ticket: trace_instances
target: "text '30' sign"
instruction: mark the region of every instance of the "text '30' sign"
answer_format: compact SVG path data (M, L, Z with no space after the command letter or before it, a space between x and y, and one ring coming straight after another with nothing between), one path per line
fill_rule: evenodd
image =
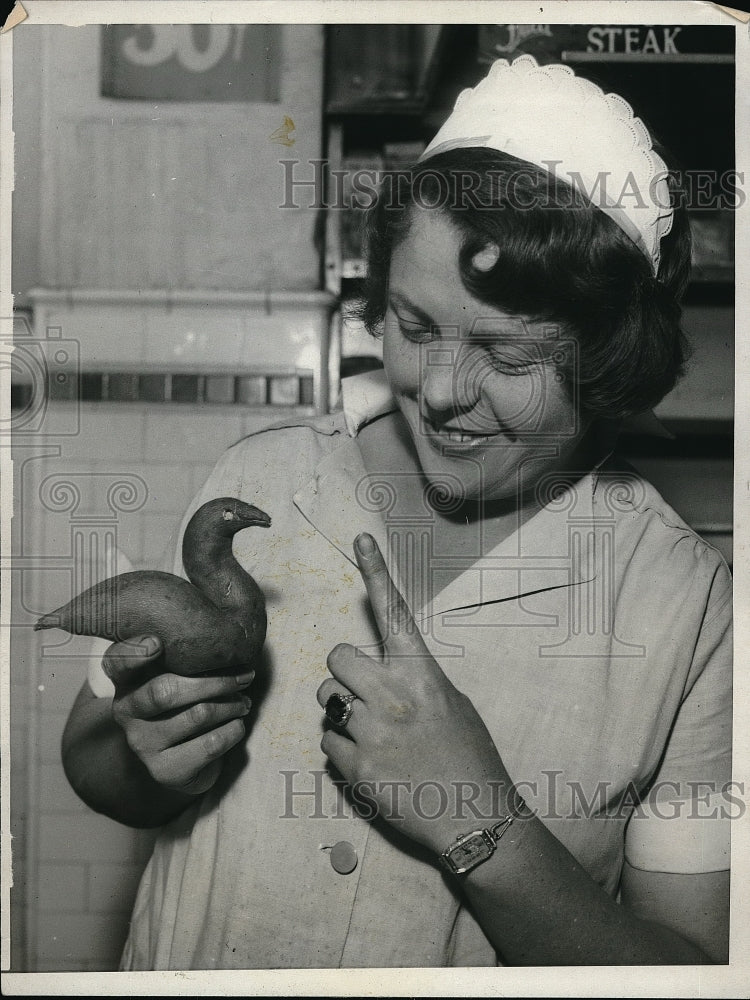
M109 25L102 28L102 94L106 97L140 100L226 101L252 101L273 103L279 100L280 63L281 59L280 25L215 24L141 25Z

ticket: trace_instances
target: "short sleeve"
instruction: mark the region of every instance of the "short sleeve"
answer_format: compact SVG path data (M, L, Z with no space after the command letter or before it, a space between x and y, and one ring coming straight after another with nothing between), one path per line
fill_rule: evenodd
M731 774L732 710L732 591L730 573L722 561L714 578L702 626L696 643L686 690L672 726L664 754L644 800L632 818L626 836L625 857L633 867L649 870L687 873L723 870L729 867L729 826L733 813Z

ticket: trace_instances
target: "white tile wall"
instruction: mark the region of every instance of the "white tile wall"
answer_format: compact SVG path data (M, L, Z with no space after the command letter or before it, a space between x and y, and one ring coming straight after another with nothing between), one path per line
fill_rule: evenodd
M70 912L76 914L85 912L88 904L88 866L82 863L46 862L39 865L39 882L53 891L58 903L60 912Z
M326 292L266 292L164 291L136 292L89 289L58 290L40 288L29 291L34 307L34 328L37 342L52 344L61 337L78 353L82 371L135 371L219 373L241 374L305 371L313 373L316 394L321 410L328 407L329 320L334 299Z

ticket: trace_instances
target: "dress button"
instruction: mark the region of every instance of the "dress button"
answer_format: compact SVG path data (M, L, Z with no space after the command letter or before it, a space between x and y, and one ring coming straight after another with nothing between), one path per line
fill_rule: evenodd
M358 863L358 857L353 845L345 841L339 841L331 848L330 859L331 864L335 871L340 874L348 874L354 871Z

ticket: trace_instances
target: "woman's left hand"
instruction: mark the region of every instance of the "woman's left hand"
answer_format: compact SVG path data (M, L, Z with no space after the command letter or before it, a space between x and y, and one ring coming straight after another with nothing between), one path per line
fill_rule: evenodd
M511 784L495 745L470 699L453 686L429 651L405 601L390 578L381 552L370 535L359 535L354 550L383 641L382 657L375 659L353 646L341 643L330 652L327 662L333 678L325 680L318 690L317 698L322 707L333 693L356 695L349 720L343 730L327 729L320 746L348 783L376 803L380 815L408 836L439 852L468 829L489 825L507 812L505 805Z

